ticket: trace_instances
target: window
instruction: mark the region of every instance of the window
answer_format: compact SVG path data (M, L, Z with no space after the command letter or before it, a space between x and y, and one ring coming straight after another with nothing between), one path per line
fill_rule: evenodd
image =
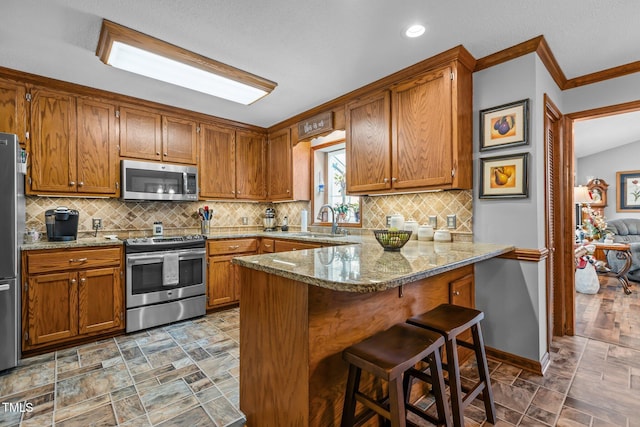
M359 196L350 196L346 194L346 153L344 139L332 142L313 146L313 187L312 208L314 224L330 224L332 220L330 211L322 206L328 204L333 208L338 224L359 226L361 222L361 205Z

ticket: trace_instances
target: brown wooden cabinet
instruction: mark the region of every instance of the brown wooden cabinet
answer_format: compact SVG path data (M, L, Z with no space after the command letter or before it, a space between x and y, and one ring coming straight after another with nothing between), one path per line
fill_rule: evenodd
M81 340L88 337L117 332L124 329L124 292L121 279L122 248L118 246L104 248L30 251L23 253L23 273L24 277L23 302L23 352Z
M53 91L42 88L36 88L32 91L31 112L31 132L27 149L30 153L31 163L28 184L26 190L27 194L58 193L56 194L75 193L77 189L76 180L77 171L76 132L76 98L71 94Z
M283 240L275 239L274 244L274 251L277 252L292 251L309 249L313 249L322 247L322 245L318 243L311 243L295 241L287 240Z
M474 274L470 273L454 280L449 283L449 303L471 308L475 308L475 297L474 278Z
M77 97L68 93L52 91L42 88L35 88L32 93L31 110L31 133L27 148L31 157L31 164L26 194L66 194L109 195L117 196L119 192L119 175L117 149L117 132L115 106L101 100Z
M294 144L292 140L290 127L275 132L269 135L267 146L267 191L266 196L268 201L297 200L310 200L310 141L300 141Z
M11 133L18 135L19 141L24 144L26 140L26 113L25 106L26 90L24 85L5 80L0 80L0 132Z
M210 124L201 124L200 139L200 165L199 176L200 198L209 199L233 199L264 200L266 195L265 180L265 161L264 134L254 132L238 130L234 128Z
M120 156L130 158L178 163L197 164L197 126L195 121L164 115L157 111L143 109L126 106L121 106L120 111Z
M258 240L254 238L247 239L213 240L207 242L207 251L208 255L207 268L207 309L212 309L236 303L240 301L240 287L238 269L239 267L230 262L235 256L256 254L258 251Z
M241 130L236 130L236 199L260 200L264 200L266 196L265 175L265 135L261 133Z
M346 106L347 185L350 194L361 194L430 189L468 189L472 188L471 83L471 71L459 62L455 61L449 64L398 83L369 97L353 101Z

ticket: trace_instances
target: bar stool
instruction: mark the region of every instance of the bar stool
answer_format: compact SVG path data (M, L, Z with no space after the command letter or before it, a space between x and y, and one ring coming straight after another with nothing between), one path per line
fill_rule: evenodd
M440 352L445 343L442 335L405 323L395 325L345 349L342 358L350 364L341 424L342 427L351 427L362 423L375 415L383 417L390 421L392 427L403 427L407 426L406 411L409 410L424 419L439 425L451 426L451 416L444 392L445 387L440 356ZM409 402L410 390L413 375L423 380L422 372L414 369L414 365L423 360L428 361L431 370L430 381L435 398L438 418L434 418ZM389 395L379 401L363 393L359 389L362 370L388 382ZM356 402L362 403L367 409L356 418Z
M407 320L408 323L442 334L445 339L446 355L446 361L444 365L448 372L448 377L446 381L450 387L454 427L464 427L464 408L470 404L481 392L487 419L492 425L496 423L495 408L484 344L480 325L480 321L484 318L484 313L475 309L449 304L442 304L432 310ZM464 394L460 379L460 369L458 357L458 345L474 350L478 369L479 381L470 387L465 387ZM471 343L457 339L458 335L470 329L473 337Z

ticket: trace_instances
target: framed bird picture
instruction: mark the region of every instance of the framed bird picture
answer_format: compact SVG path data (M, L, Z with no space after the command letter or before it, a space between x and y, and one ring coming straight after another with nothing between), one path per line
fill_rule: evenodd
M498 198L524 198L528 197L528 161L529 153L521 153L519 154L482 158L480 160L480 179L479 198L483 199Z

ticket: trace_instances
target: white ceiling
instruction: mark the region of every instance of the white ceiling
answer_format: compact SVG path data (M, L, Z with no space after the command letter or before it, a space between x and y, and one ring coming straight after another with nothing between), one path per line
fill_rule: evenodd
M576 158L580 158L634 142L640 141L640 112L632 112L600 118L574 122L574 149Z
M447 1L425 0L327 0L321 1L256 0L1 0L2 23L0 30L0 66L94 87L251 124L267 127L462 43L477 59L543 34L566 76L571 78L640 60L637 42L640 38L640 2L633 0L604 1L600 0L493 0L489 1L467 0ZM278 83L275 92L250 106L244 106L155 81L103 65L94 54L103 17L192 51L253 73ZM401 32L415 21L427 26L426 35L418 39L406 39Z

